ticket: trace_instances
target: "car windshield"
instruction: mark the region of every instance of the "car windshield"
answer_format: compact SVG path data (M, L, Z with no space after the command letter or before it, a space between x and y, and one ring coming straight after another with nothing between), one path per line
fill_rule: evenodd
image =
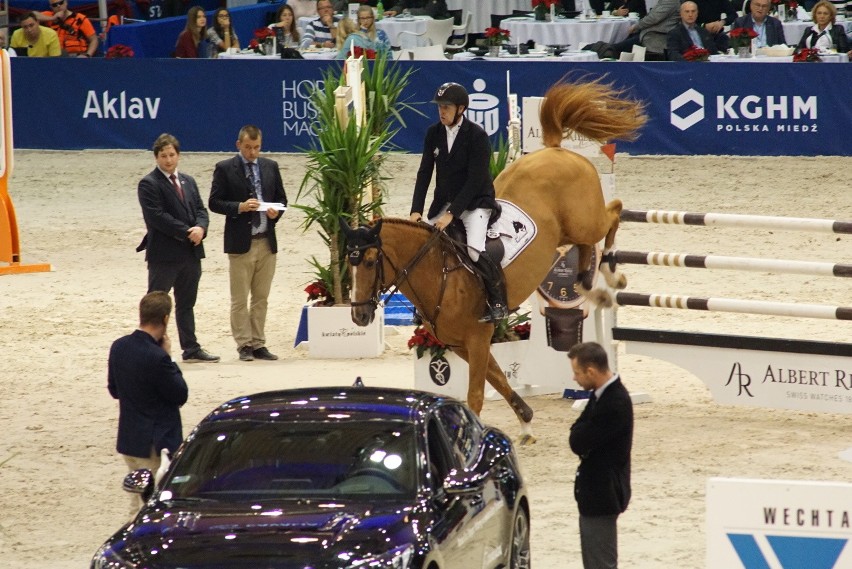
M417 456L413 424L388 421L374 421L329 423L250 421L212 424L196 435L179 458L160 496L163 500L200 498L222 500L238 500L251 498L338 497L370 495L379 498L413 494L416 488Z

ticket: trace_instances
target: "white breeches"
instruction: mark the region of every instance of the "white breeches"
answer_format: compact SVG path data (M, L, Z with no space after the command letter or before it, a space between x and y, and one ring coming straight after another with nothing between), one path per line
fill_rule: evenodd
M459 217L465 227L467 238L468 253L471 259L474 263L478 261L480 253L485 250L486 235L489 218L491 213L491 209L485 208L476 208L478 209L464 211ZM428 223L432 225L447 211L449 204L447 204L435 217L428 220Z

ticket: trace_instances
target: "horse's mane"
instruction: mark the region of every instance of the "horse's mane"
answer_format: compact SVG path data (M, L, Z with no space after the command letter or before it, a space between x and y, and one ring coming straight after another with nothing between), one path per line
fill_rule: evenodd
M570 84L564 79L552 86L545 94L545 100L540 109L540 116L543 144L547 147L559 147L564 136L572 131L601 143L615 139L634 140L638 135L638 131L648 119L644 111L645 104L639 101L627 98L624 90L605 83L602 79L588 80L582 79Z
M421 222L415 222L405 218L387 217L383 217L381 218L383 225L395 225L408 227L431 234L438 230L434 226ZM374 220L369 223L370 226L374 226L377 220Z

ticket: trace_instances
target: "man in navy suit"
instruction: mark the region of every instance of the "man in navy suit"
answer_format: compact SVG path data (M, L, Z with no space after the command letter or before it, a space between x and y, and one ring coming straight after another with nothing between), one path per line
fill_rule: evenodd
M437 173L433 200L427 215L428 222L443 231L454 219L459 219L466 231L467 246L469 257L482 276L487 296L486 310L480 321L497 323L508 315L504 277L501 267L484 254L487 228L491 213L497 206L489 165L492 150L486 132L478 125L464 118L464 113L469 105L469 97L465 88L456 83L445 83L439 87L432 101L438 105L440 121L429 127L426 134L423 153L417 175L410 215L412 221L422 220L426 196L434 169Z
M209 220L195 181L192 177L177 171L180 154L179 140L169 134L161 134L152 146L157 166L138 183L138 196L148 232L136 251L146 250L145 258L148 264L148 292L159 290L167 292L174 288L176 323L184 362L216 362L220 359L202 349L196 338L194 310L201 273L201 260L205 255L202 241L206 236Z
M281 213L272 207L260 212L261 205L267 203L288 204L278 164L274 161L259 156L262 143L262 133L256 126L248 125L240 129L236 145L239 152L235 157L219 162L214 171L209 206L212 211L225 215L224 251L229 255L229 266L231 303L230 316L231 328L241 361L279 359L266 348L265 325L269 295L276 267L277 253L276 225ZM249 294L251 298L250 308L248 302Z
M681 4L680 11L681 22L668 32L667 41L667 58L671 61L684 61L683 54L693 46L705 49L712 55L719 53L719 49L713 36L703 27L696 24L699 13L697 3L687 0Z
M598 343L590 342L574 345L568 352L575 380L583 389L592 391L587 405L571 428L569 439L571 450L581 458L575 478L574 492L580 514L579 523L583 564L585 569L617 569L617 518L627 508L631 495L631 455L633 432L633 411L630 396L617 374L610 371L606 352Z
M750 14L742 16L736 19L732 25L732 29L741 28L746 28L753 29L757 34L757 47L763 47L786 44L782 23L776 18L769 16L770 0L751 0L750 5Z
M172 307L172 300L166 292L154 291L145 295L139 305L139 326L136 331L115 341L110 348L108 367L108 390L111 396L119 401L119 420L116 450L122 455L130 471L146 468L155 473L160 466L160 453L164 449L173 454L183 440L180 407L187 401L188 389L180 369L171 357L171 342L166 332ZM133 513L143 504L135 493L130 500Z

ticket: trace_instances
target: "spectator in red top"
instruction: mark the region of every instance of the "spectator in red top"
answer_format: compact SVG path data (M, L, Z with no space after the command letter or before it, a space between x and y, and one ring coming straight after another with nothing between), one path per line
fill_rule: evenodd
M187 13L187 20L185 28L178 37L175 49L175 57L182 58L193 58L206 57L209 49L205 47L207 43L206 38L206 16L202 7L198 6L192 6Z
M97 50L99 42L93 26L88 18L83 14L72 12L68 7L67 0L48 0L51 10L39 13L39 20L54 30L58 35L61 49L64 55L76 57L93 57Z

